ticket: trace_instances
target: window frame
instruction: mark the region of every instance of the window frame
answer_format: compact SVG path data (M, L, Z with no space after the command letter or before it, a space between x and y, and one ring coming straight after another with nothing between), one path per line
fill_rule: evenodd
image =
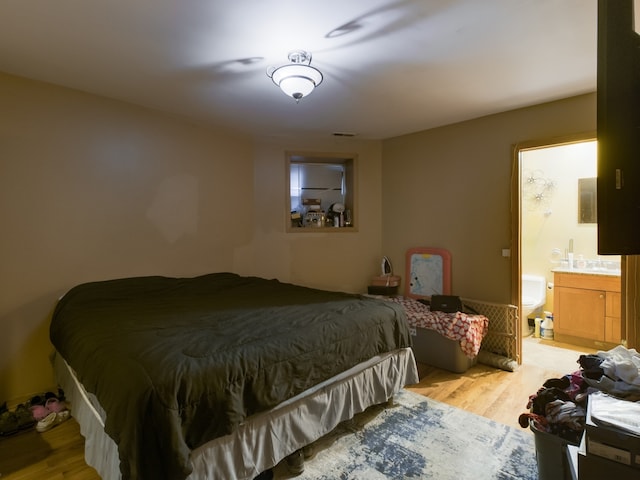
M358 221L357 168L358 155L354 153L336 153L300 151L285 151L285 229L286 233L346 233L358 231ZM297 164L316 164L339 165L344 168L344 204L351 213L351 226L338 228L333 226L305 227L294 226L291 217L291 166ZM299 212L302 216L305 212Z

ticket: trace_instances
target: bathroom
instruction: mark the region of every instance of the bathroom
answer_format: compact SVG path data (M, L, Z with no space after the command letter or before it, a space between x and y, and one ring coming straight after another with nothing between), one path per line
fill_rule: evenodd
M521 191L521 225L522 325L523 337L534 333L529 318L544 317L544 311L554 312L554 272L570 271L601 275L620 275L620 256L602 256L597 254L597 230L595 206L595 181L597 165L596 140L590 140L574 143L567 143L540 148L524 149L520 151Z

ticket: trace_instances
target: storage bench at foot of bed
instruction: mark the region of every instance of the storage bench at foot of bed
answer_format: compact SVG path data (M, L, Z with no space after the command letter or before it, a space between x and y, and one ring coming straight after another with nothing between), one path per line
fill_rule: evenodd
M448 339L434 330L422 328L415 328L416 335L412 335L414 356L417 362L433 366L457 373L464 373L469 368L476 363L477 357L471 358L467 357L460 347L460 342L455 340Z

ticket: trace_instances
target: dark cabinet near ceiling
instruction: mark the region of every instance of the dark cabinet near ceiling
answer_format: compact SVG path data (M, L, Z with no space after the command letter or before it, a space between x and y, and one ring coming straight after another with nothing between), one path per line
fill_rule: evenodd
M640 35L634 30L634 0L599 0L598 5L597 107L598 166L597 171L597 198L598 254L640 255L640 145Z

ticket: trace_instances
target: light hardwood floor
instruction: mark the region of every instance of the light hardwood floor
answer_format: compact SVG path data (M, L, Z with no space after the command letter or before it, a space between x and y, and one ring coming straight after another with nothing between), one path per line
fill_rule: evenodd
M429 397L511 426L518 428L518 416L525 411L528 397L537 391L546 379L560 377L579 368L577 361L581 353L594 353L583 348L539 339L527 338L524 343L523 352L524 363L516 372L507 372L483 365L475 365L463 374L456 374L425 365L419 365L421 382L408 389ZM87 466L84 461L84 442L75 419L70 420L47 432L40 434L32 430L7 437L0 437L0 480L98 480L99 477L93 468Z
M513 373L480 364L473 366L463 374L457 374L425 365L419 365L420 383L407 389L434 399L519 429L518 418L520 414L527 411L526 407L529 396L535 393L547 379L560 377L579 369L578 359L581 354L596 352L585 348L529 337L523 341L523 364Z

